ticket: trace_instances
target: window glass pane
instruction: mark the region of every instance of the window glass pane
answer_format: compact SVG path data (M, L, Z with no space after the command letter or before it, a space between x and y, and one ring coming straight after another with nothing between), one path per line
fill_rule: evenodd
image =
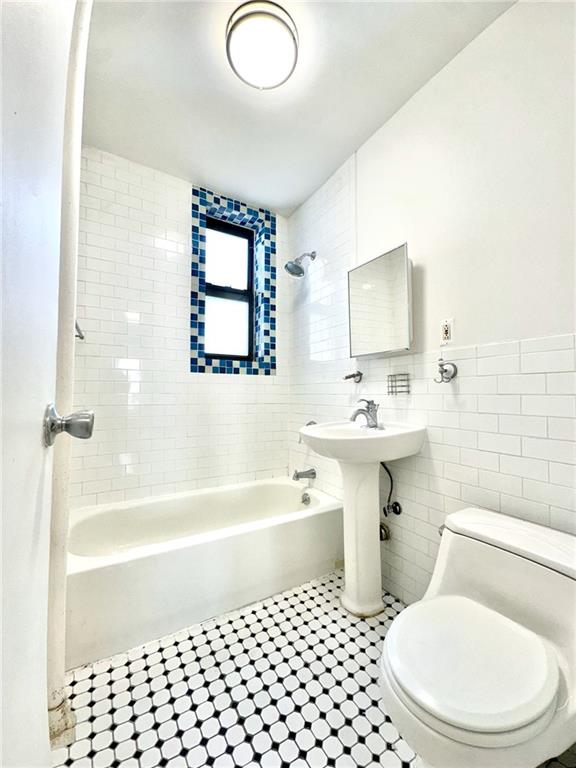
M248 288L248 239L211 229L207 227L206 232L206 281L212 284L244 290Z
M205 326L205 350L207 354L222 354L232 356L247 356L249 352L249 305L247 301L239 301L207 296L206 301Z

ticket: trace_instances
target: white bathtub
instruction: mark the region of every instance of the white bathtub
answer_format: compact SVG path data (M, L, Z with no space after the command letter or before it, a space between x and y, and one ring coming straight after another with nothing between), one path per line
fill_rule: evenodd
M72 511L68 563L67 627L66 668L70 668L117 653L294 586L341 566L343 555L341 502L316 490L309 490L310 505L302 504L303 485L281 478Z

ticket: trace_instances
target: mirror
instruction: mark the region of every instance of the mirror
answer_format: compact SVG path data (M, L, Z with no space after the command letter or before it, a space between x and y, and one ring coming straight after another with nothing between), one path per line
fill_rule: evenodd
M396 248L348 272L350 340L350 356L354 357L409 350L412 338L410 261L408 260L407 243Z

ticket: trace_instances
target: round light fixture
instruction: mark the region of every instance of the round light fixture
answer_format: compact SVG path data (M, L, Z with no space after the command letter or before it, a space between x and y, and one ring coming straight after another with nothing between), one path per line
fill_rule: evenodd
M298 55L298 36L295 24L291 16L280 6L273 2L255 0L239 6L229 18L226 31L226 50L229 63L236 74L242 81L251 86L262 90L275 88L287 81L295 69Z

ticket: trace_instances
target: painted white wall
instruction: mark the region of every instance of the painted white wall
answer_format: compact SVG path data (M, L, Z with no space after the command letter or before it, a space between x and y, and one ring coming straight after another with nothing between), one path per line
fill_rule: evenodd
M455 342L466 344L572 332L574 325L574 4L565 3L519 3L500 17L444 68L357 151L358 264L407 241L414 266L415 351L421 351L438 345L441 319L455 317Z
M315 487L342 499L342 482L337 462L319 456L298 440L298 429L310 419L320 422L348 418L359 396L373 399L380 404L380 420L419 423L427 426L427 437L420 455L389 463L395 482L395 498L402 502L403 515L388 519L393 538L382 545L383 584L391 593L409 602L422 597L432 573L440 539L437 531L448 513L470 506L480 506L576 534L576 377L574 333L448 348L448 356L458 364L458 376L451 384L436 384L438 350L387 357L349 359L348 353L347 300L346 274L354 255L354 219L347 214L354 198L353 163L349 162L289 220L293 251L317 248L319 254L302 281L293 284L291 305L290 400L290 470L316 467ZM387 394L387 374L409 373L412 394L392 396ZM343 375L359 368L365 374L361 384L343 380ZM381 502L385 503L390 483L381 472Z
M541 3L515 6L483 33L358 152L358 197L356 193L355 162L353 157L289 219L290 251L318 250L304 280L292 283L290 371L290 470L314 466L319 471L315 486L338 497L343 493L337 462L317 456L298 440L298 430L305 422L347 418L359 396L377 400L383 421L410 421L427 425L427 440L420 455L390 464L404 514L388 520L394 537L381 545L385 588L408 602L421 598L428 584L439 545L438 528L448 513L469 506L481 506L576 534L576 380L571 241L573 221L570 183L573 125L568 109L572 98L573 64L569 54L571 10L564 5ZM390 357L349 359L346 270L405 241L415 262L417 343L413 353ZM458 363L459 375L451 384L436 385L439 323L444 316L456 316L456 342L445 353ZM388 396L386 376L398 372L410 373L411 395ZM341 378L358 368L366 374L360 386ZM381 472L381 499L385 502L389 483ZM539 286L543 299L529 299Z
M3 708L1 765L7 768L45 766L49 764L46 645L47 635L48 569L52 451L42 446L42 419L45 405L54 398L58 301L58 280L65 97L70 41L75 5L74 0L47 1L32 3L10 2L3 4L3 116L4 168L2 393L3 397L2 582L3 593L2 694Z

